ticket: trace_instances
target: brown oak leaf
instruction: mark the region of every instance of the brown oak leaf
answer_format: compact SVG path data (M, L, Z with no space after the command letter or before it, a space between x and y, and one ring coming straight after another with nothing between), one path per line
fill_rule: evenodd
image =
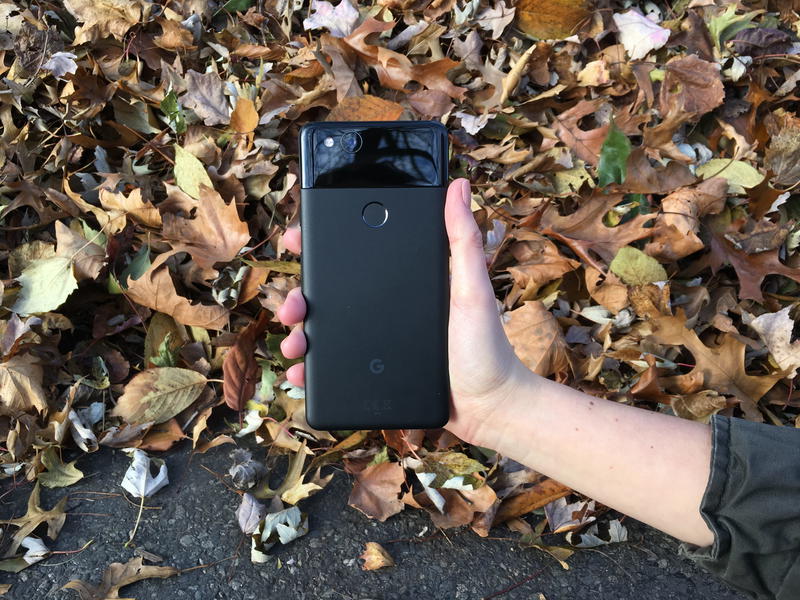
M620 248L650 235L653 229L644 228L643 224L655 216L651 214L638 215L632 219L615 227L608 227L602 221L605 214L624 199L624 194L610 194L596 193L584 202L575 212L563 216L558 214L558 208L553 205L548 206L542 216L540 233L555 237L572 248L586 263L601 271L607 270L590 256L588 251L592 250L609 263L616 255Z
M467 89L454 85L446 76L447 72L460 64L448 58L444 58L421 64L415 64L406 56L382 46L369 44L366 40L371 34L384 32L394 27L394 22L382 22L371 18L366 20L354 31L341 40L355 51L366 64L375 70L382 85L393 89L405 91L408 81L415 81L430 89L439 90L454 98L462 99Z
M348 500L348 504L364 513L368 517L377 519L382 522L391 516L402 511L404 507L403 501L399 499L401 485L405 480L404 468L397 462L383 462L374 465L368 466L356 474L356 480Z
M176 253L172 251L163 253L157 256L148 270L136 280L128 278L126 294L132 301L157 311L170 315L177 321L185 325L201 327L208 329L221 330L228 326L229 310L219 305L208 305L200 303L193 303L186 297L179 295L171 276L166 261Z
M704 248L703 242L697 235L701 218L708 214L717 214L724 208L728 184L726 178L716 177L705 181L695 187L683 187L670 194L661 201L661 210L655 220L652 240L645 246L645 253L664 262L677 260Z
M250 235L247 223L241 221L234 201L227 204L218 192L204 185L200 185L200 197L196 204L193 218L187 218L179 214L167 213L163 215L163 236L176 251L184 251L190 253L195 262L203 269L211 269L216 262L230 262L250 239Z
M689 373L662 379L665 388L681 394L691 394L705 390L712 390L735 397L748 418L757 421L763 421L763 417L757 407L757 403L784 374L780 373L769 375L753 376L746 373L744 360L746 345L730 334L723 334L722 343L715 347L706 346L700 339L696 332L685 327L685 315L681 312L676 316L664 316L654 320L655 331L648 337L652 341L659 344L684 346L694 357L695 365Z

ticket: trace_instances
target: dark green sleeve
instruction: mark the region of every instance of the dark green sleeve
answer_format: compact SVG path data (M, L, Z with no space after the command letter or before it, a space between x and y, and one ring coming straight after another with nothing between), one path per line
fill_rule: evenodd
M700 548L689 544L681 544L679 551L736 588L758 599L800 600L800 429L761 424L716 415L712 419L712 446L711 473L701 505L702 516L714 533L715 540L712 546Z

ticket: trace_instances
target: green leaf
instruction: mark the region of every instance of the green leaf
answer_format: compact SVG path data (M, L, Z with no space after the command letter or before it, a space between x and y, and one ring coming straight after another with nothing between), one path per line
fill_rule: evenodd
M125 390L111 414L122 418L127 423L134 424L148 422L161 423L170 419L182 411L198 398L207 382L206 377L196 371L173 367L152 368L141 372L125 386Z
M143 245L131 261L120 274L120 280L116 279L113 274L109 276L108 287L109 293L116 294L122 294L127 288L126 283L129 277L135 280L142 276L151 267L151 262L149 258L150 249L148 245Z
M235 12L244 12L253 5L254 0L228 0L219 10L225 10L232 13Z
M150 361L157 367L173 367L177 365L178 348L172 343L172 332L167 332L159 346L157 355L150 358Z
M75 467L75 461L68 463L62 463L58 456L54 447L50 445L43 453L41 459L47 470L39 474L38 479L44 486L52 488L57 487L66 487L75 483L84 477L84 473Z
M738 32L748 28L756 27L752 20L753 18L764 11L760 10L752 11L742 15L736 15L736 11L737 7L736 2L728 5L727 9L723 13L711 18L708 23L708 30L715 45L719 50L725 42L733 38Z
M388 446L384 445L382 449L375 455L371 461L367 466L371 466L385 462L389 462L388 450Z
M625 179L627 170L627 161L631 151L631 144L628 138L612 121L610 129L601 149L598 167L599 186L605 186L611 183L623 183Z
M200 195L200 184L210 187L214 187L204 165L192 154L179 145L175 144L175 164L174 168L176 183L182 190L194 198L198 199Z
M176 133L181 134L185 132L187 127L184 114L182 108L178 102L177 96L173 89L165 96L160 105L161 110L169 120L170 125Z
M717 176L722 177L728 180L728 194L745 194L745 188L750 188L755 187L763 181L765 176L747 162L722 158L712 159L697 167L696 172L697 175L707 179Z
M618 276L628 285L643 285L667 279L667 274L662 265L652 257L633 247L627 246L620 249L610 265L610 270Z
M25 315L53 311L63 304L71 293L79 286L74 275L72 261L67 257L54 256L49 258L33 260L22 273L18 279L22 287L11 311Z

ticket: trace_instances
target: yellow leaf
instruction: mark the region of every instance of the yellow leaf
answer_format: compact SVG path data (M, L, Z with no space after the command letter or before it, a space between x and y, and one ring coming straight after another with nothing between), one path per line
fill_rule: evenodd
M200 185L203 184L212 189L213 185L204 165L192 154L182 147L176 144L175 147L175 164L174 168L176 183L182 190L197 200L200 196Z
M633 247L627 246L620 249L610 265L610 270L618 276L629 285L642 285L667 280L667 274L662 265L652 257Z

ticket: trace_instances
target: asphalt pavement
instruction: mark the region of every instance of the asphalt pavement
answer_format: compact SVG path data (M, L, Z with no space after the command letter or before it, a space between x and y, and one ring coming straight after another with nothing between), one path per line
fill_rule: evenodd
M266 564L252 564L249 538L239 531L235 514L240 498L224 484L233 445L227 444L190 458L191 443L186 439L159 456L166 459L171 483L147 501L133 547L124 547L139 508L123 497L120 483L131 460L120 450L106 448L78 459L77 465L87 476L70 488L42 489L42 507L49 508L69 493L67 520L56 542L44 539L51 550L71 551L93 541L83 552L57 554L17 574L0 573L0 582L13 584L3 599L24 600L79 598L75 591L59 589L71 579L80 578L97 585L109 563L129 561L137 548L164 558L159 564L181 568L213 564L168 578L141 581L123 588L121 597L140 600L181 599L207 600L276 598L296 600L317 599L352 600L448 599L469 600L485 598L551 600L641 600L741 600L746 598L677 554L677 541L628 518L629 542L577 553L568 560L569 571L537 549L519 547L513 539L519 536L503 526L492 529L492 539L483 539L466 527L437 532L424 512L410 508L380 524L346 504L353 480L339 465L325 468L336 473L328 487L299 504L309 518L309 533L285 546L275 545ZM381 543L395 559L396 566L376 571L363 571L359 557L368 541ZM0 519L22 516L33 485L25 483L4 496L0 504ZM273 474L277 485L287 458L275 457L278 467ZM1 494L9 489L10 480L0 482Z

